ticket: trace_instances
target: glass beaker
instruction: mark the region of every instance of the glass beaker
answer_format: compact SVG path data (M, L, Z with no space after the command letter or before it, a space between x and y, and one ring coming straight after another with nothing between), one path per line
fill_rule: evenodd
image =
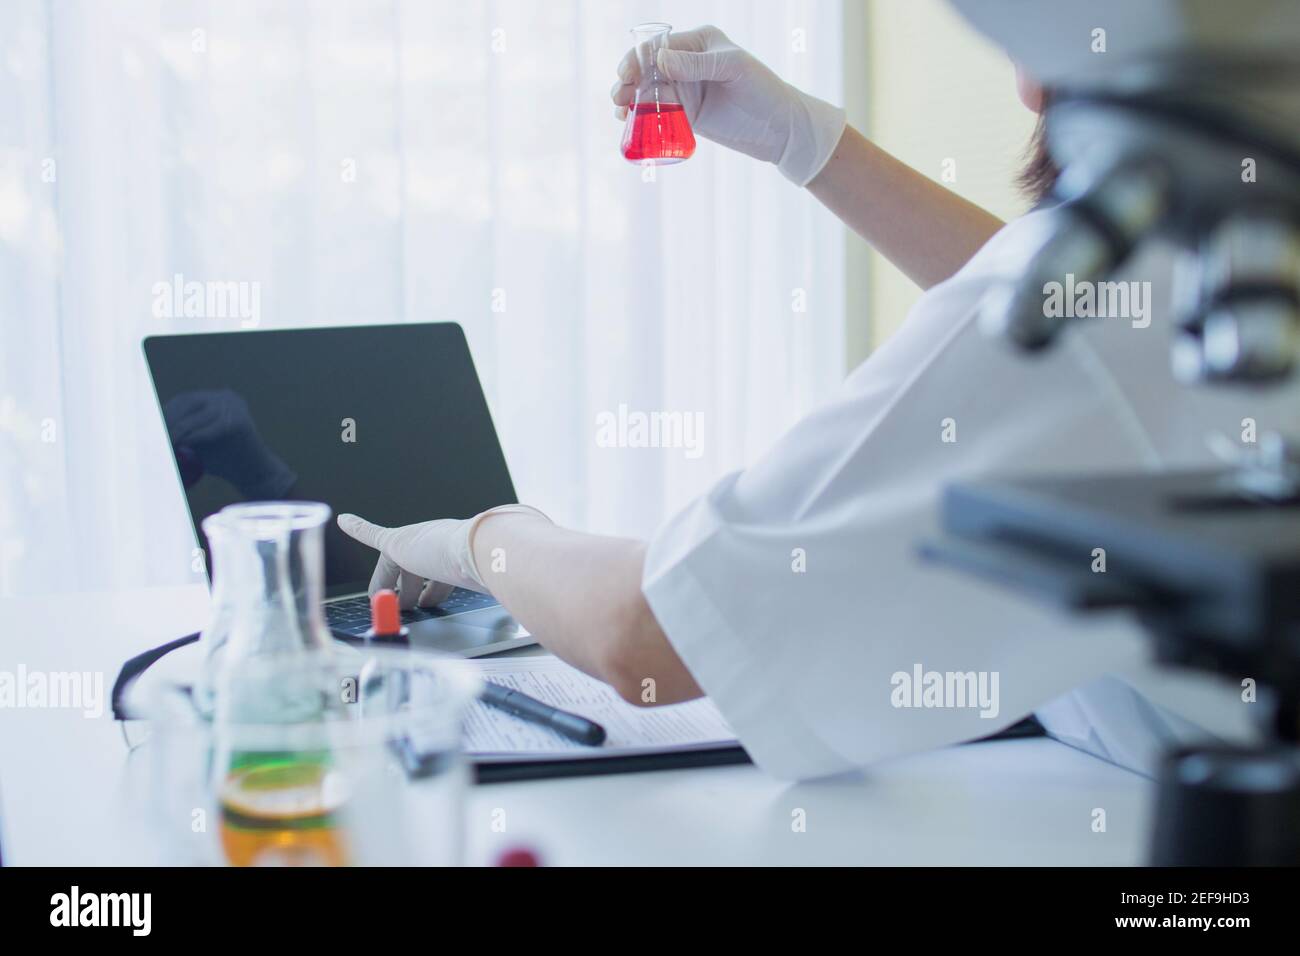
M630 162L638 164L666 165L682 162L694 154L696 143L687 114L674 85L658 68L658 52L667 46L671 25L664 23L643 23L632 29L635 53L640 69L640 79L630 106L621 146L623 156Z
M388 648L370 648L351 654L313 652L246 658L233 670L252 687L292 686L297 697L309 687L323 700L313 716L293 721L264 722L256 713L219 706L213 715L200 714L191 695L179 684L136 685L130 692L130 706L155 724L148 745L138 753L150 797L144 803L161 862L173 864L257 866L454 865L463 861L463 798L469 775L459 750L464 712L481 690L481 682L464 661L430 652Z
M212 558L211 616L200 640L202 666L195 689L196 705L208 715L215 709L224 673L241 659L253 656L297 654L307 651L328 651L334 643L323 619L324 526L331 513L328 506L314 501L232 504L202 522ZM224 706L237 706L238 700L226 700Z

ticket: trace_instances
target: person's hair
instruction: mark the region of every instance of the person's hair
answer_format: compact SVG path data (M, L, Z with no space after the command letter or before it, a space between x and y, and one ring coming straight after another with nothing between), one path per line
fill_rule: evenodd
M1048 95L1044 90L1042 108L1039 113L1033 133L1025 151L1026 162L1017 179L1017 184L1024 195L1036 206L1043 202L1051 193L1059 176L1060 170L1048 151L1046 132L1046 122Z

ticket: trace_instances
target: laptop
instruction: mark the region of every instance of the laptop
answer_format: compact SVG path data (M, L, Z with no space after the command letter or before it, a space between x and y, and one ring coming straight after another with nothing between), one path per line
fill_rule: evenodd
M309 500L327 503L336 515L351 512L383 526L398 526L436 518L467 518L492 507L518 500L462 328L454 323L415 324L151 336L143 342L144 353L197 540L203 545L201 521L231 503L252 500ZM412 645L473 657L536 643L492 597L458 588L439 607L402 612ZM378 553L347 536L331 520L325 532L326 622L337 638L357 641L369 627L368 587Z

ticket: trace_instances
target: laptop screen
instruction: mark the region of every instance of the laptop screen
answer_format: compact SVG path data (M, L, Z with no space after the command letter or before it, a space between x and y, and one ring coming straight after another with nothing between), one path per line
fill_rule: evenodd
M463 518L517 499L463 332L457 324L442 323L158 336L145 339L144 350L196 534L207 551L199 525L204 518L231 503L253 500L308 500L326 502L336 514L350 512L382 525L393 526L441 517ZM331 520L325 534L327 597L366 590L377 554L343 534Z

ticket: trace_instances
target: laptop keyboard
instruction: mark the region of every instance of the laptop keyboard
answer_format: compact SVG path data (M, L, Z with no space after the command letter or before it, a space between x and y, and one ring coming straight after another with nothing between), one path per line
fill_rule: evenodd
M362 636L370 627L370 607L368 595L360 595L328 603L324 605L326 622L331 630L355 636ZM401 620L404 625L478 609L497 606L497 601L488 595L457 587L445 601L433 608L416 608L401 611Z

